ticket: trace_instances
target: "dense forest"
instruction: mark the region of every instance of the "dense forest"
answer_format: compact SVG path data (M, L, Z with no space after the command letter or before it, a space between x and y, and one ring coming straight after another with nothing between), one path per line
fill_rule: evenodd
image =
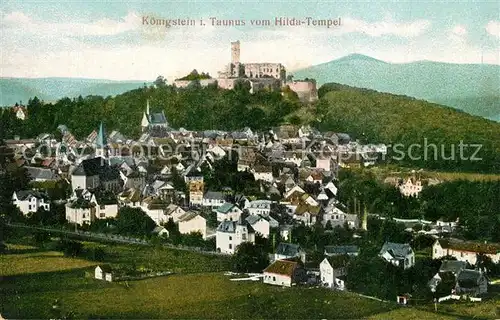
M348 205L349 211L353 212L355 197L359 207L363 208L366 206L368 212L377 213L383 216L410 219L423 219L433 221L440 219L447 221L454 221L458 220L460 228L459 232L462 237L467 239L500 242L500 216L499 212L500 204L500 181L474 181L458 180L425 187L417 198L413 197L404 197L396 187L377 181L376 177L370 172L341 171L339 177L340 181L339 190L339 200Z
M0 139L12 138L15 134L24 137L34 137L41 133L56 133L58 125L65 124L76 138L84 138L99 126L99 121L103 121L108 130L117 130L127 136L138 138L142 116L146 109L146 102L149 98L152 113L164 110L170 124L175 128L181 127L194 130L206 130L210 129L231 130L241 129L247 126L255 129L259 129L276 125L282 122L285 116L300 108L300 103L294 94L283 97L280 92L269 92L265 91L254 94L249 93L249 85L242 83L233 90L220 90L214 84L203 88L195 85L185 89L177 89L172 86L165 85L146 87L130 91L115 97L86 96L74 99L64 98L53 104L45 104L36 97L30 100L27 106L29 116L27 120L23 121L16 119L15 114L5 109L1 117Z
M28 117L25 121L18 120L10 109L4 109L1 115L0 139L7 139L17 135L28 138L43 133L57 133L57 126L65 124L78 139L84 138L103 121L108 131L117 130L126 136L137 138L140 134L140 123L148 98L152 112L164 110L171 127L205 131L209 129L232 130L248 127L259 130L275 126L288 121L294 124L305 122L299 116L304 110L295 93L284 89L283 93L263 91L251 95L249 84L242 82L236 85L235 90L222 90L213 85L202 87L196 81L186 89L179 89L157 80L154 86L139 88L114 97L89 96L72 99L64 98L53 104L45 104L37 98L31 99L27 105ZM437 169L488 172L500 172L500 124L445 107L412 98L334 84L325 84L319 90L320 99L308 113L308 119L315 119L312 124L322 131L346 132L363 142L374 143L390 144L388 161L406 165ZM481 145L480 150L474 145ZM461 143L468 146L460 147Z
M388 159L397 157L397 162L413 166L450 170L466 170L484 172L500 172L500 124L495 122L471 115L446 107L408 97L376 92L372 90L355 88L336 84L325 84L319 90L320 101L317 105L318 127L324 130L336 130L350 133L369 142L379 142L391 145ZM465 145L461 154L460 142ZM476 154L477 144L482 146Z

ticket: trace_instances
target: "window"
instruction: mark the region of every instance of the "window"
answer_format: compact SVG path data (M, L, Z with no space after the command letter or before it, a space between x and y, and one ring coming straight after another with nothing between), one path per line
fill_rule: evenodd
M276 281L276 277L274 275L273 277L273 281Z
M230 243L228 248L231 250L232 248L232 243L231 245Z
M31 204L30 206L29 204L29 210L33 209L32 208Z
M229 236L229 240L231 241L232 240L232 236Z

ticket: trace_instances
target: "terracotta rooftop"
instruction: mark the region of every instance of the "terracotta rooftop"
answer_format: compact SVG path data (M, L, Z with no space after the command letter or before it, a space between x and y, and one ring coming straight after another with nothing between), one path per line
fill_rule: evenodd
M266 273L270 273L280 275L285 275L291 277L296 269L299 262L287 260L276 260L276 261L267 267L263 272Z
M500 252L500 244L492 243L485 243L468 241L464 241L456 239L439 239L438 241L442 248L451 249L458 251L462 251L482 253L491 254L496 254Z

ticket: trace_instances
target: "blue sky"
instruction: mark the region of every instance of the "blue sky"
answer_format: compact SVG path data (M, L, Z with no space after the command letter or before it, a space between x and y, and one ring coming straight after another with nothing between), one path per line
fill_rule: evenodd
M415 1L411 2L393 1L351 1L347 2L319 1L125 1L14 1L3 0L0 4L0 21L2 54L0 72L1 77L46 77L53 76L116 79L121 80L132 79L151 80L162 74L170 80L195 69L215 75L230 59L230 41L241 40L241 61L246 62L282 62L290 70L325 62L353 53L360 53L393 63L427 60L460 63L481 63L500 64L500 6L497 1ZM326 19L341 19L341 25L333 28L306 26L295 27L251 26L250 19L272 19L276 17ZM144 26L141 21L144 16L166 19L189 18L196 20L197 25L172 27ZM245 19L245 27L210 26L210 17L231 20ZM199 19L204 19L206 26L199 26Z

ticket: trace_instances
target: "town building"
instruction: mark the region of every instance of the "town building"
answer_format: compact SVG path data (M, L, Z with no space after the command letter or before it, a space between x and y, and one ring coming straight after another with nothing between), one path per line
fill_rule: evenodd
M248 242L255 243L255 232L251 226L245 221L232 221L226 220L220 223L216 231L216 244L217 252L228 254L233 254L239 245L244 242Z
M388 262L398 267L402 267L403 269L407 269L413 267L415 263L415 255L413 250L409 244L404 244L388 242L385 242L379 253L379 256Z
M339 255L325 258L320 264L320 273L321 283L326 287L334 289L343 290L345 289L345 276L347 275L347 271L348 255Z
M167 119L164 113L164 111L154 113L150 112L150 107L149 100L147 100L147 103L146 110L143 114L141 125L143 132L150 131L156 128L165 129L167 129L169 126Z
M451 256L460 261L465 261L472 265L476 264L478 254L483 254L487 256L495 263L500 263L500 245L495 243L488 243L468 241L463 241L458 239L448 238L446 239L437 239L433 245L432 252L432 259L439 259L446 256Z
M263 283L281 286L290 287L294 284L299 283L304 281L306 277L306 273L300 260L276 260L263 270Z
M196 212L189 211L179 217L178 222L178 226L180 234L189 234L194 232L198 232L202 235L203 239L206 239L207 233L207 223L206 219Z
M14 205L18 207L19 209L25 216L31 213L37 212L39 209L43 209L49 212L50 208L50 201L48 195L44 193L36 191L28 190L18 191L13 193L12 200Z

